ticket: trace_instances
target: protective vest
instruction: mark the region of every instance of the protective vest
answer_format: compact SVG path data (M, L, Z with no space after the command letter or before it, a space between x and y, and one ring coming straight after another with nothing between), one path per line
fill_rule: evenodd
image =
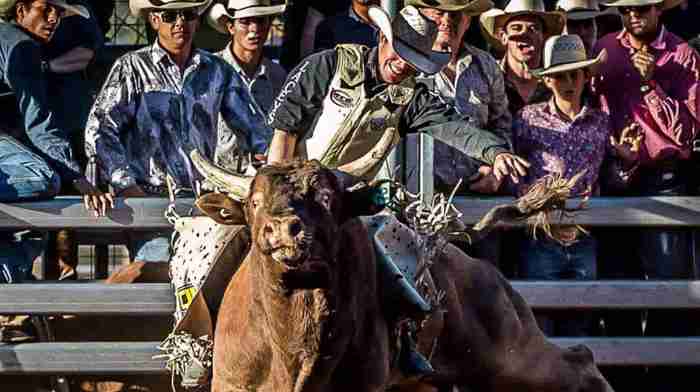
M324 99L321 113L312 129L302 140L308 159L317 159L326 166L343 169L343 165L350 163L367 154L385 137L390 138L390 147L374 158L373 163L369 169L359 171L347 170L350 174L369 180L376 175L388 154L399 141L399 124L402 113L413 97L415 86L415 78L408 78L398 85L390 85L382 92L373 97L367 97L364 85L367 77L365 73L365 63L369 48L358 45L346 44L336 46L337 60L337 67L327 94Z

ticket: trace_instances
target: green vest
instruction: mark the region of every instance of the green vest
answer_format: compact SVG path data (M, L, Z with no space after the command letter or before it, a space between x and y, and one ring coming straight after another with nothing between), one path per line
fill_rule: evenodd
M304 138L308 159L318 159L325 165L343 170L344 166L372 152L374 157L372 166L361 170L347 169L349 173L368 180L376 175L388 154L399 141L398 128L402 113L413 97L415 85L415 78L408 78L398 85L390 85L382 92L373 97L367 97L364 85L366 79L365 64L369 48L359 45L345 44L336 46L337 60L337 67L327 94L324 100L321 114L314 124L312 132ZM383 137L390 138L390 147L379 152L372 150Z

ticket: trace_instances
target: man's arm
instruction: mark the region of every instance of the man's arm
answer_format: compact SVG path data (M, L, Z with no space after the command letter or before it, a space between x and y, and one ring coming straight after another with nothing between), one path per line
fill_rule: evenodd
M123 57L114 64L101 91L97 97L88 117L85 134L86 152L88 157L96 156L104 179L113 186L117 193L136 185L135 177L130 168L125 149L121 141L120 136L123 129L136 121L136 101L133 93L134 89L133 70L127 68Z
M509 149L513 148L512 121L512 116L509 110L507 95L505 89L504 75L499 69L493 74L492 95L489 106L489 113L488 128L508 142ZM494 64L497 68L497 64L494 61Z
M297 152L295 148L296 146L297 136L293 133L287 132L282 130L276 129L271 142L269 152L268 163L273 165L278 164L283 164L291 161L295 157Z
M42 153L52 167L57 170L62 179L68 183L82 177L79 166L72 151L69 132L61 127L55 120L56 116L49 110L46 78L41 69L41 56L40 49L36 43L31 41L22 41L13 48L8 56L6 77L10 87L16 95L20 112L24 119L24 126L28 136L35 147Z
M60 74L78 72L86 69L94 57L96 51L83 47L76 47L50 61L50 68L51 72Z

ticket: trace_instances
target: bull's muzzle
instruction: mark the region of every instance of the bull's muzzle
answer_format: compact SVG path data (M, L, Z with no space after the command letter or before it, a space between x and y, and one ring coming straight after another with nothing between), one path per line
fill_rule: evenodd
M271 250L271 255L275 261L281 262L290 265L296 265L302 262L308 256L312 240L310 235L305 230L303 222L297 216L290 216L288 217L276 218L264 225L262 231L264 237Z

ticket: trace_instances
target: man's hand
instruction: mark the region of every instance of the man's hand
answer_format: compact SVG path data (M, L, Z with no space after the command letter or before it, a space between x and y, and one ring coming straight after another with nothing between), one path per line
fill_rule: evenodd
M497 192L501 185L503 181L503 176L500 180L494 175L493 170L490 166L481 166L479 169L479 179L469 185L469 189L474 192L480 193L489 194Z
M96 217L102 216L106 216L109 209L114 208L114 202L112 194L102 192L91 184L86 178L81 178L74 181L73 184L76 190L83 195L83 199L85 207L88 211L93 211Z
M147 197L148 195L137 185L133 185L129 187L120 192L119 192L118 196L124 198L143 197Z
M611 135L610 138L610 142L618 157L620 157L627 167L638 161L641 143L643 140L643 134L640 127L635 121L629 124L622 130L618 139Z
M516 184L519 182L518 178L527 175L527 168L531 167L527 161L517 156L510 153L502 153L497 155L493 165L493 174L498 181L502 181L505 176L510 176L511 180Z
M634 67L639 73L643 81L647 82L653 79L653 77L656 65L655 62L656 60L653 54L649 53L647 45L643 45L642 48L632 55L631 60Z

